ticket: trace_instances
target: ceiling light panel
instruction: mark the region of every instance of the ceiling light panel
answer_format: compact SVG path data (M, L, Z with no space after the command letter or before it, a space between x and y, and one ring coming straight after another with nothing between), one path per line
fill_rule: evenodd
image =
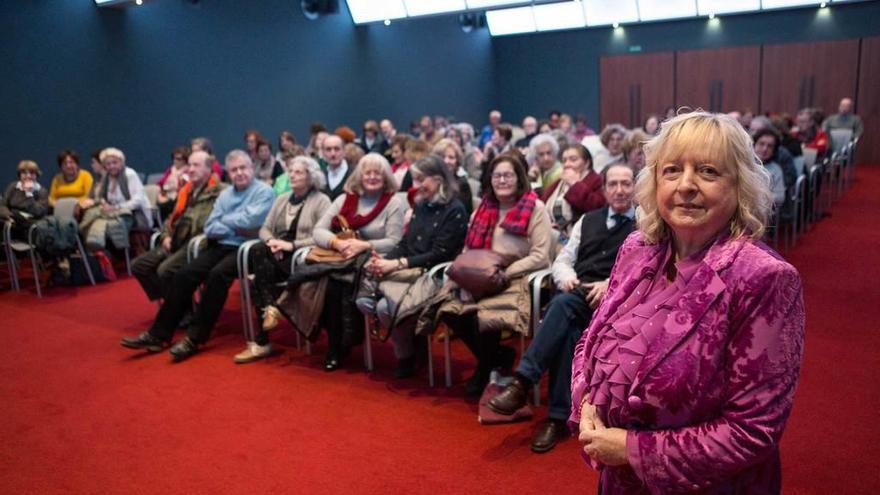
M583 7L579 1L570 1L566 2L540 5L533 6L533 10L535 25L538 31L550 31L554 30L584 28L586 25L584 17Z
M488 27L492 36L496 36L535 32L536 28L534 16L532 7L522 7L517 8L498 10L491 10L486 12L486 18Z
M526 0L466 0L467 9L478 9L513 5L531 3L530 1Z
M696 2L693 0L638 0L640 20L645 21L649 21L691 17L696 16Z
M467 10L465 0L403 0L407 12L409 16L417 16L456 12Z
M716 14L714 15L756 11L761 9L761 0L698 0L698 15L705 15Z
M586 19L586 26L596 26L611 25L615 23L626 23L639 22L638 11L636 0L582 0L583 8Z
M822 2L819 1L805 0L762 0L762 9L770 9L794 7L802 6L817 5Z
M355 24L360 24L385 20L405 18L407 15L406 9L402 0L347 0L347 4L353 20Z

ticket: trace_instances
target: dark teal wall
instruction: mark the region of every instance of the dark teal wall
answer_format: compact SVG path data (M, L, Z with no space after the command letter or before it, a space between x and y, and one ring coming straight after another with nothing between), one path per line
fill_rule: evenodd
M599 111L599 58L604 55L628 53L631 46L639 46L642 52L649 52L803 41L856 38L880 34L880 1L835 5L824 15L819 15L817 8L767 12L755 15L720 16L718 28L711 28L706 18L625 26L622 35L616 35L610 27L495 38L493 44L496 72L495 91L506 121L519 122L527 114L545 117L549 109L557 109L573 114L584 113L591 123L597 123Z
M310 23L300 13L298 0L202 0L196 7L182 0L153 0L139 8L97 9L91 0L3 0L0 4L0 58L4 72L0 80L0 142L3 148L2 183L14 178L14 167L21 158L36 159L43 169L45 184L56 170L54 156L61 148L72 147L85 157L95 148L113 145L126 152L129 164L142 172L157 172L168 165L170 148L198 135L211 136L220 155L241 144L244 129L258 128L276 144L278 131L288 128L304 141L310 121L319 120L332 127L346 123L357 130L367 118L391 117L400 129L423 113L443 113L467 120L482 120L494 102L491 43L487 30L464 35L454 17L437 17L354 28L344 2L340 1L340 13Z

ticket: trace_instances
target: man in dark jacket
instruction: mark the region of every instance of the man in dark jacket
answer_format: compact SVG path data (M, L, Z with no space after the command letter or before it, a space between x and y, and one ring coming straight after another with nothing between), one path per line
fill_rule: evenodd
M548 418L537 427L532 439L531 447L534 452L546 452L553 448L558 441L568 435L566 423L571 408L570 390L572 359L575 346L584 330L589 324L592 314L604 295L617 252L628 235L635 229L634 188L634 171L625 164L616 164L608 167L603 173L603 187L608 206L585 214L573 227L571 237L563 250L556 258L552 267L553 277L559 292L550 303L541 326L535 332L535 337L522 358L511 383L500 393L489 400L488 407L498 414L511 415L526 404L528 392L533 385L538 383L546 370L550 372Z
M186 171L188 182L180 189L174 209L163 228L156 247L135 259L132 264L132 272L151 301L160 299L164 296L174 275L186 262L186 249L190 239L202 233L204 224L211 212L215 200L225 186L212 172L214 157L204 151L196 151L189 156Z

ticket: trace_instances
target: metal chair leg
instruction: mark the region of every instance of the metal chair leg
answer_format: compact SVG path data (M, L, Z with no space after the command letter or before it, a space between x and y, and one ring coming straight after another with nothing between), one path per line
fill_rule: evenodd
M36 291L38 298L41 298L42 296L39 277L39 272L36 257L35 251L32 246L29 251L36 288Z
M78 235L76 236L77 248L85 269L90 282L92 286L96 286L94 275L91 269L90 264L86 252L82 243Z
M126 268L128 276L132 276L131 266L130 255L130 248L125 248L124 251L126 266Z
M364 360L365 366L368 371L373 371L373 364L372 347L370 327L370 322L368 317L364 316L364 340L363 344Z
M430 334L427 339L427 356L428 378L428 382L430 387L435 387L435 381L433 365L432 346L432 339Z

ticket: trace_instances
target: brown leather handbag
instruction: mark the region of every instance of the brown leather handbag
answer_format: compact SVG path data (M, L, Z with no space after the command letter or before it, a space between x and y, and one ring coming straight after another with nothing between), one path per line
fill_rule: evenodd
M448 277L470 293L476 301L503 292L509 286L509 281L505 274L504 270L511 262L510 258L491 250L483 249L472 249L458 255L447 270Z
M308 252L306 256L306 263L310 264L325 263L337 263L347 261L347 259L339 252L333 249L322 248L318 246L314 246ZM354 239L358 238L356 231L352 230L347 221L341 214L336 217L341 228L340 232L336 234L336 239L341 240Z

